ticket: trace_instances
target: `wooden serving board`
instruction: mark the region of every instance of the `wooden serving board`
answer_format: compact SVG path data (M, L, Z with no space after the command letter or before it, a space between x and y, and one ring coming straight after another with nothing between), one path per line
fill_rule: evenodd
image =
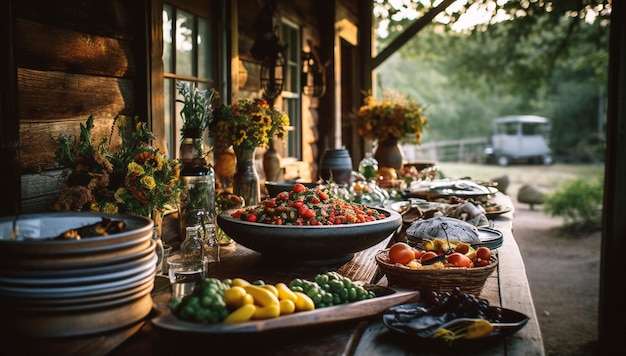
M393 306L419 300L419 292L417 291L375 286L379 289L385 289L388 294L362 301L322 308L306 312L298 312L293 314L271 319L232 324L219 323L207 325L184 321L173 315L168 308L161 308L161 314L151 320L154 325L160 328L172 331L209 334L257 333L297 327L316 326L370 317L383 312Z

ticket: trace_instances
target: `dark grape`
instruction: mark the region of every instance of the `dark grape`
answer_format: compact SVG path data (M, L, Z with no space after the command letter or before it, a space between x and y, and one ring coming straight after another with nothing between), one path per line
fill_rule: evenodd
M484 318L490 321L495 322L500 321L502 317L502 309L498 307L491 307L488 300L477 297L473 294L467 293L462 293L458 286L451 291L441 292L440 293L433 291L427 294L424 300L425 304L429 309L429 313L433 315L440 315L447 314L446 319L450 320L461 317L468 318Z

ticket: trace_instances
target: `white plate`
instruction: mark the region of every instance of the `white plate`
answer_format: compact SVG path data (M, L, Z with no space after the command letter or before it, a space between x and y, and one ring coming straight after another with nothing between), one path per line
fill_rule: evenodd
M22 255L18 254L9 256L4 256L0 255L0 269L7 270L30 271L36 271L44 269L49 270L60 270L110 265L132 260L145 254L145 251L155 245L155 241L149 236L146 240L142 241L138 244L119 250L89 254L62 256L52 256Z
M123 258L119 262L116 258L107 261L103 261L103 265L99 265L91 266L91 262L87 265L78 265L63 269L39 268L35 269L7 268L7 267L0 269L0 278L4 277L39 278L61 278L85 276L93 276L127 270L141 265L152 257L156 243L150 243L148 248L142 249Z
M481 241L481 246L487 247L491 249L495 249L502 246L503 240L503 236L502 232L496 229L489 228L485 227L478 227L479 237Z
M23 287L0 285L0 296L30 298L65 298L72 297L93 295L101 293L114 292L134 287L154 278L156 267L157 256L155 254L152 261L144 265L141 273L138 273L128 278L96 284L79 286L57 287Z
M93 309L97 309L115 306L123 303L130 302L146 295L149 294L153 286L153 283L146 283L138 287L132 289L128 292L120 293L114 293L109 295L105 298L101 298L98 300L91 300L85 299L87 302L75 303L62 305L47 304L49 305L26 304L22 305L18 304L15 307L20 310L27 312L58 312L83 311Z
M93 274L82 276L77 276L54 278L55 277L45 278L30 278L0 277L0 283L16 286L36 287L40 286L45 288L46 286L57 287L99 284L103 282L119 280L127 278L142 272L148 268L149 264L156 263L157 256L153 253L142 258L141 263L134 267L108 273Z
M120 298L124 298L130 295L135 294L147 289L153 289L156 280L148 280L144 282L119 291L109 292L104 292L99 294L65 298L40 298L36 299L16 298L11 299L11 303L20 308L44 308L69 307L94 304Z

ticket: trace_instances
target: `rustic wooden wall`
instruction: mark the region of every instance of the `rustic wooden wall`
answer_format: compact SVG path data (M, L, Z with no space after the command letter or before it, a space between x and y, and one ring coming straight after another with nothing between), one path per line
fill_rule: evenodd
M25 0L15 3L15 60L17 67L17 87L19 130L19 150L22 172L28 173L55 168L54 155L56 144L54 138L67 133L76 135L79 131L79 124L85 122L89 115L94 115L96 123L94 132L95 140L109 135L113 119L117 114L145 116L145 105L136 103L135 81L146 74L137 73L137 56L145 44L134 41L142 16L137 16L141 2L130 2L119 0L103 2L95 0L91 1L66 0L61 3L50 1Z
M64 134L70 134L78 138L80 126L92 114L95 119L95 127L92 133L94 142L98 142L104 137L111 137L113 146L120 140L116 135L111 136L111 128L116 115L136 115L148 122L146 94L141 90L145 85L148 68L144 66L146 55L146 4L142 1L113 0L109 1L87 0L66 0L58 2L35 0L13 1L14 27L14 59L17 77L17 113L19 125L19 139L18 144L22 190L22 201L21 208L23 213L43 211L56 196L62 179L56 169L54 157L57 146L55 139Z

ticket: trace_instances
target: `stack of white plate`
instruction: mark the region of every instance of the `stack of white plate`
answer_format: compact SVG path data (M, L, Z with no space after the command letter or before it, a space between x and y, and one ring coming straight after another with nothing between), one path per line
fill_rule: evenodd
M112 215L81 212L22 215L17 220L17 239L12 239L13 217L0 218L0 312L5 320L11 320L11 331L21 335L35 337L63 337L98 333L127 326L137 322L146 316L152 308L152 300L150 294L154 284L156 262L155 243L151 237L153 224L151 219L130 215ZM103 218L125 222L125 230L107 236L85 237L79 240L52 240L44 238L54 237L65 231L100 222Z

